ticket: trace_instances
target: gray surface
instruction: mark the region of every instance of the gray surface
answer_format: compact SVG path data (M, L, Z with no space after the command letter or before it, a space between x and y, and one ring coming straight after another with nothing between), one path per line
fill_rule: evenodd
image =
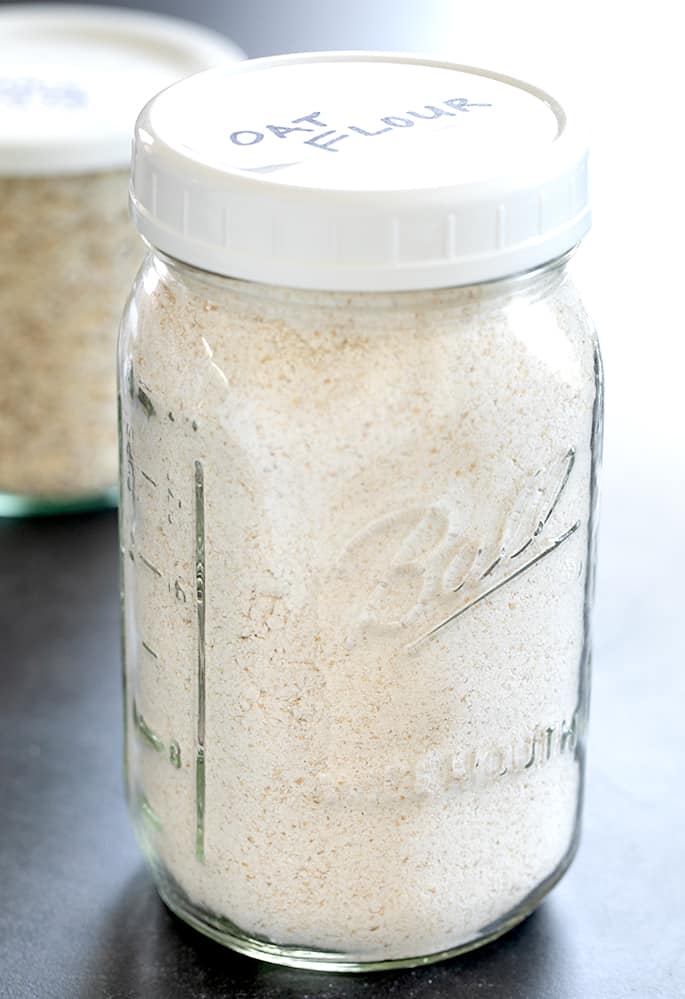
M685 759L682 730L683 652L679 591L655 587L662 548L651 563L644 558L638 580L623 574L620 557L623 531L640 547L630 513L650 496L625 493L618 482L605 503L604 559L600 582L595 685L585 832L579 856L566 878L534 916L502 940L470 956L426 969L353 978L276 969L229 953L185 928L162 907L144 870L128 826L122 794L115 514L15 523L0 521L1 588L4 639L0 691L0 778L2 838L0 849L0 995L17 999L104 999L200 997L448 997L503 999L617 999L630 996L676 997L685 994L683 883L682 869L685 811L678 781ZM674 572L683 553L671 551Z

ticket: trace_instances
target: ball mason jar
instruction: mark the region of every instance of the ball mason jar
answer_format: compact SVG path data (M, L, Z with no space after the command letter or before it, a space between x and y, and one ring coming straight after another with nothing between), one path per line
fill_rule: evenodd
M121 312L144 250L127 213L131 129L141 105L161 87L238 54L229 42L214 33L171 18L101 7L33 4L0 7L0 115L3 125L0 140L0 385L0 516L25 516L116 505L118 468L116 401L116 335Z
M498 936L530 913L569 867L578 843L587 719L597 475L601 442L601 369L596 336L568 273L572 250L588 227L584 150L552 97L495 74L403 57L355 53L265 59L187 80L154 100L138 119L132 181L132 213L150 248L129 299L120 333L121 554L124 637L127 787L133 823L161 896L184 921L238 951L282 964L347 971L414 965L454 955ZM445 187L445 155L467 140L476 147ZM512 142L512 116L535 156L517 146L503 176L500 152ZM239 88L242 112L231 111L217 147L215 124ZM390 162L397 165L393 181L377 187Z

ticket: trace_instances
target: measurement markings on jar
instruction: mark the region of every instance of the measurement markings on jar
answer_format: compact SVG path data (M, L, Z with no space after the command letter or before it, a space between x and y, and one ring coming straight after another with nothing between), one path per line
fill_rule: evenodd
M137 398L148 418L155 415L156 411L151 398L152 393L150 388L139 381L137 396Z
M195 517L195 567L197 623L197 723L195 780L196 784L196 858L204 862L205 774L205 724L206 698L205 669L206 665L205 632L206 581L205 576L205 515L204 472L202 463L196 459L194 477Z
M157 488L157 483L146 471L141 468L140 471L141 475L154 487Z
M158 577L161 578L162 574L158 568L149 560L143 555L139 552L139 557L142 563L149 569Z
M175 607L187 603L188 582L176 576L176 567L172 572L164 560L163 552L156 553L153 560L140 550L148 544L152 545L156 539L156 518L148 519L149 515L160 513L158 481L140 465L134 444L134 432L130 424L126 424L123 431L125 446L126 492L125 501L128 505L129 539L122 547L122 555L153 576L155 587L163 586L168 591ZM177 771L182 771L184 755L180 742L171 734L155 730L141 710L135 693L129 702L130 675L128 675L125 693L127 708L126 720L147 751L163 758ZM144 662L140 662L138 668L144 672L152 667L163 672L166 667L166 640L150 619L147 626L152 631L138 635L139 646L142 650ZM141 787L135 791L141 818L150 832L156 835L163 829L161 820ZM132 398L137 398L147 418L154 418L155 411L151 401L151 390L143 389L142 396L132 387L131 392ZM164 498L165 508L175 513L182 510L182 503L167 486ZM126 606L122 610L126 618Z

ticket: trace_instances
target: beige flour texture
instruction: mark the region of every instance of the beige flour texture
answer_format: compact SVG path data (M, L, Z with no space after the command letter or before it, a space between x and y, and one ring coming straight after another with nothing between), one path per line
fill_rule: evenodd
M122 553L124 565L129 781L138 822L162 879L171 878L195 906L233 922L242 932L282 944L319 948L365 962L430 954L471 940L515 908L566 860L576 832L584 716L579 688L584 642L595 340L561 267L509 282L436 292L352 295L289 291L211 277L156 261L144 267L129 307L122 339L123 470ZM512 570L567 533L566 540L512 579ZM204 815L198 819L197 753L205 762ZM428 638L422 638L463 604L474 604ZM490 579L504 583L476 603ZM204 732L197 733L204 686Z
M116 333L121 309L142 256L139 239L127 216L127 172L119 171L85 176L0 179L0 313L3 325L0 337L0 492L58 498L96 494L113 487L117 480L116 409Z

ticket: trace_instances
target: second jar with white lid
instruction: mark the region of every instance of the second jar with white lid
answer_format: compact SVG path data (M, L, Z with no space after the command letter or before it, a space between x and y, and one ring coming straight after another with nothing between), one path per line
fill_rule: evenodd
M267 59L191 78L154 99L137 122L132 179L132 215L151 249L137 279L123 321L120 345L123 603L125 648L128 791L134 822L163 898L184 920L238 950L282 963L347 970L420 963L459 952L501 933L529 913L567 868L577 846L586 720L596 475L601 433L601 376L596 338L568 275L569 254L589 228L585 147L567 110L535 87L485 71L392 55L337 53Z
M0 516L56 512L117 502L116 330L127 292L142 258L142 247L128 216L127 195L131 128L142 105L160 89L201 69L243 57L238 48L215 32L176 19L115 8L52 4L11 4L0 7L0 312L3 326L0 338Z

